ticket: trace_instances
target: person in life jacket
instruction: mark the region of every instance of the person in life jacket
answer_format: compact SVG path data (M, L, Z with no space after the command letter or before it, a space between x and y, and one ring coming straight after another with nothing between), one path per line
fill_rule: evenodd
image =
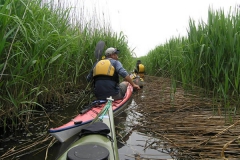
M141 60L137 60L136 67L134 71L134 72L140 76L142 79L144 76L145 68L143 64L142 65Z
M93 79L94 83L94 93L96 98L101 100L111 96L115 100L122 99L125 95L127 88L129 82L132 85L134 89L140 89L139 85L137 85L133 82L128 73L123 67L120 61L118 61L118 54L121 52L115 48L111 47L105 51L105 59L101 60L95 64L90 72L87 77L87 80L90 81ZM123 77L124 81L120 83L119 82L119 75Z

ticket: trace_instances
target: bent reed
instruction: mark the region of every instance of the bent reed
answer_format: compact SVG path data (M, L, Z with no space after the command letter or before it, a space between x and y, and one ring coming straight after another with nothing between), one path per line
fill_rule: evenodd
M126 37L122 33L118 34L112 31L110 26L104 21L104 17L97 16L95 10L92 17L84 16L84 6L80 11L70 7L64 1L60 2L35 0L7 0L1 2L0 11L1 27L0 38L1 36L0 49L0 89L1 93L0 98L0 128L13 130L17 125L26 124L29 118L38 108L45 109L43 104L56 102L64 103L65 99L64 94L77 89L84 89L86 85L85 75L95 61L94 53L95 47L98 41L102 40L106 42L106 47L117 46L122 51L121 57L131 57L131 53L128 47ZM132 58L126 58L122 60L123 64L133 64Z

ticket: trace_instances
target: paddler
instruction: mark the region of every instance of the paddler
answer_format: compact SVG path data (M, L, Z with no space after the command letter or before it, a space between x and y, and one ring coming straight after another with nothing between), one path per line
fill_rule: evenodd
M144 66L141 62L141 60L137 60L136 67L134 71L135 73L136 74L140 76L140 78L143 78L144 77L145 67Z
M135 84L130 77L128 73L123 67L122 63L118 60L118 55L120 52L117 48L109 47L105 52L105 59L98 61L93 67L87 77L87 79L89 82L93 80L94 86L94 93L96 98L100 100L106 99L106 98L111 96L115 100L122 99L125 95L127 88L129 82L133 87L133 88L138 90L140 89L139 85ZM124 78L123 82L119 83L119 75Z

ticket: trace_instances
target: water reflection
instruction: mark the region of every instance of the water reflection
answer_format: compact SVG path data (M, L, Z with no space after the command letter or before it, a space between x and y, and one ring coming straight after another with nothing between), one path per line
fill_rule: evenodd
M126 110L121 114L114 119L115 120L116 128L116 132L118 141L118 145L119 153L120 160L126 160L147 159L172 159L172 157L161 148L161 145L156 146L155 149L148 147L148 145L156 141L160 141L155 139L150 136L148 136L144 133L139 133L135 127L138 122L138 118L141 114L135 111L137 105L136 103L133 99L132 102Z
M129 138L126 142L125 146L119 149L119 156L121 160L126 160L126 159L130 160L134 160L138 157L146 159L171 159L172 157L168 155L170 154L164 153L164 152L160 147L157 151L157 149L153 149L149 148L145 149L147 146L145 145L151 143L151 141L155 141L150 137L146 136L138 132L133 131ZM149 143L146 143L147 142Z
M147 159L168 159L172 157L165 153L164 154L162 149L159 146L154 149L151 147L146 148L146 146L154 140L152 137L147 135L148 134L138 132L136 126L138 118L141 114L136 112L137 105L133 98L131 102L128 106L121 114L114 118L116 129L116 133L118 141L118 145L120 160L133 160L138 159L135 157L139 157ZM54 139L48 134L46 134L46 138L49 138L45 142L40 144L34 145L26 152L17 154L17 159L22 160L33 160L33 156L35 160L42 160L44 159L49 160L53 160L58 158L72 143L78 139L78 135L74 136L67 141L63 143L61 143ZM69 120L71 116L76 110L74 106L72 107L66 107L67 112L61 111L62 115L61 116L61 122ZM52 116L57 115L61 113L54 112ZM14 146L18 146L20 144L16 143L10 145ZM43 131L36 130L36 132L42 133ZM32 132L34 135L38 133ZM31 142L34 143L34 141Z

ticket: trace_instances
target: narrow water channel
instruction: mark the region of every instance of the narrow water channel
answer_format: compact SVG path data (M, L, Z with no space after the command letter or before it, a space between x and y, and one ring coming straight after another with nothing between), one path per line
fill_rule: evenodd
M239 159L239 144L237 136L240 135L239 120L239 114L234 115L232 120L234 124L227 122L223 114L226 108L219 108L220 103L215 104L210 97L204 95L205 92L201 92L201 90L185 91L181 87L176 89L172 95L171 81L169 79L150 76L146 78L146 85L139 91L133 93L132 101L124 111L114 119L116 128L116 133L118 141L118 149L121 160L140 160L195 159L218 159L225 149L225 157ZM54 106L45 112L36 112L34 117L24 126L17 129L15 133L7 137L1 135L0 140L0 159L37 160L55 160L59 154L62 154L66 149L77 137L73 137L68 141L64 143L59 142L47 133L49 128L59 126L67 122L80 112L77 105ZM227 148L222 148L228 144ZM217 112L214 110L217 106Z
M135 125L138 123L138 119L139 113L136 112L135 108L138 107L134 100L134 98L132 102L129 106L124 112L116 117L115 120L118 142L122 144L118 146L118 148L120 160L131 160L140 159L140 157L144 157L144 159L172 159L172 157L167 153L159 146L155 149L147 148L147 145L154 141L154 138L144 133L139 132L135 129Z
M134 96L132 101L125 110L114 119L116 126L116 132L118 141L118 145L119 153L120 160L135 160L139 155L143 156L147 159L171 159L172 157L167 154L164 150L158 147L157 149L146 149L146 145L151 142L154 138L144 133L141 133L135 130L134 125L138 123L137 118L139 113L135 112L135 108L138 107L134 100ZM36 143L37 139L37 137L35 141L31 135L36 135L38 134L47 135L46 130L44 123L51 123L46 121L46 117L41 119L43 120L38 120L40 126L36 127L40 129L35 129L34 124L30 133L24 132L21 138L21 133L17 133L20 141L10 139L4 143L1 143L2 149L0 152L1 156L11 149L13 150L20 145L24 145L25 142L30 140L33 143L32 147L29 143L25 146L29 148L24 152L19 151L12 156L3 159L33 160L54 160L66 150L70 144L78 138L77 136L73 137L66 142L62 143L58 142L51 144L53 139L51 136L47 136L46 141L40 144ZM69 120L70 115L72 115L75 107L70 107L70 106L58 112L53 114L57 114L61 113L62 121L63 122L59 121L59 123L64 123ZM25 148L22 146L22 150ZM38 122L34 122L35 124Z

